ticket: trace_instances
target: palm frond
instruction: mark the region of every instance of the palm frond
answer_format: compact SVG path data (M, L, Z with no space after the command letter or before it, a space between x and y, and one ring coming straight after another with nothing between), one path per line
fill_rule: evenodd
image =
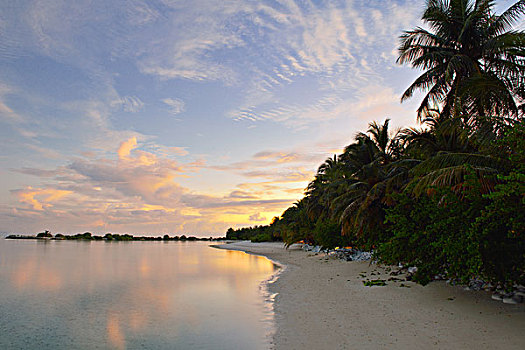
M494 19L490 24L488 30L489 35L497 35L511 28L516 22L525 12L525 0L519 0L513 5L501 14Z
M496 169L488 167L470 167L466 165L458 165L445 168L441 168L430 172L423 176L413 179L406 187L410 188L413 195L418 196L428 192L430 189L435 187L440 188L446 187L453 188L461 184L465 181L465 176L474 173L480 182L485 193L492 191L494 187L494 181L489 181L488 177L490 176L494 180L495 176L498 172Z
M466 153L442 153L424 161L417 165L410 171L412 176L418 177L419 176L423 176L434 171L446 168L458 166L469 165L479 167L489 167L493 169L496 169L502 165L500 160L490 156L478 154Z

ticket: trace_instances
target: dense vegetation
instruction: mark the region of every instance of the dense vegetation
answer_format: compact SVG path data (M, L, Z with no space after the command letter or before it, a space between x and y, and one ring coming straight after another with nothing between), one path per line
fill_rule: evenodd
M519 1L499 15L493 13L494 1L429 0L422 18L429 30L418 28L401 34L398 62L424 71L403 94L402 100L410 98L417 89L426 93L416 115L422 127L391 131L388 118L383 123L371 122L366 132L357 134L354 141L340 154L327 159L320 167L305 191L305 196L267 226L227 230L228 239L282 240L289 245L302 240L328 247L351 245L373 250L379 260L389 264L402 263L418 266L417 280L426 284L436 273L463 280L480 277L502 284L525 283L525 32L511 29L525 12L525 0Z

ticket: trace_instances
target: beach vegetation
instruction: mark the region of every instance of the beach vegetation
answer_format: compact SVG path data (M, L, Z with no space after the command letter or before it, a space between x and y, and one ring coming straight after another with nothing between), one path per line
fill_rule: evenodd
M371 280L363 281L364 286L372 287L375 286L385 286L387 285L385 280L379 279L374 279L376 280Z
M423 71L401 96L402 101L412 97L417 90L425 93L415 116L421 127L391 130L389 118L381 122L371 122L365 132L358 133L342 153L327 158L305 190L304 196L268 225L228 230L227 235L230 239L282 240L288 245L298 242L320 245L326 248L337 246L352 246L374 251L375 258L385 263L418 266L413 279L423 284L428 283L437 275L462 281L481 277L500 285L525 284L525 32L512 28L525 15L525 0L520 0L498 16L494 12L495 2L490 0L428 0L421 19L426 25L401 33L398 62Z

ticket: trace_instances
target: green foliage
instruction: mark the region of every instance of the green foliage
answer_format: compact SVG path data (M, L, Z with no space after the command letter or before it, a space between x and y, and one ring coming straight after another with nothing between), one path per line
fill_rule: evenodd
M326 248L332 249L339 246L346 246L349 241L349 238L341 235L341 228L340 224L336 221L330 220L318 220L315 226L313 233L313 237L316 243Z
M385 286L387 285L385 280L377 279L375 280L363 281L364 286L372 287L375 286Z
M254 242L273 241L281 241L280 237L276 231L276 227L275 223L270 225L263 225L251 227L247 227L238 229L228 228L226 235L226 239L233 240L250 240Z
M499 144L508 149L508 156L511 171L506 175L499 176L500 183L495 186L495 191L485 196L490 202L484 209L474 224L474 228L479 232L479 239L483 256L483 269L486 275L495 281L509 285L515 282L523 284L525 280L525 123L521 122L511 129Z
M251 241L254 242L263 242L272 241L272 236L268 232L266 233L260 233L255 236L256 237L251 238Z
M483 208L484 200L475 185L460 194L453 192L449 189L436 190L432 196L411 197L407 191L396 196L397 204L388 209L386 217L390 239L379 244L376 255L383 262L393 264L400 262L406 265L419 267L414 279L423 284L429 283L434 275L446 272L449 277L467 281L481 272L479 242L471 227L472 223L479 214Z
M383 123L371 122L366 133L358 133L342 154L327 158L305 190L305 196L285 211L269 225L227 230L228 239L282 240L288 245L301 241L330 248L348 244L374 250L375 256L384 262L417 266L416 280L424 284L429 282L436 273L465 281L473 277L483 277L500 284L525 283L525 128L523 118L525 107L525 32L512 30L512 26L525 12L525 1L521 0L499 15L493 14L494 1L451 0L447 1L429 1L422 18L428 25L428 30L420 27L402 34L399 61L426 70L403 94L402 99L410 98L416 90L427 91L418 111L418 120L425 124L421 129L411 128L391 133L388 119Z
M491 115L517 115L520 108L516 101L523 101L524 94L523 85L525 81L524 74L523 49L525 33L511 30L513 25L525 11L525 1L519 1L497 17L493 11L495 1L451 0L447 1L429 1L422 17L428 30L421 27L402 33L398 63L411 63L412 67L425 70L403 94L402 100L409 98L419 89L427 92L418 110L419 118L438 104L442 105L444 114L451 116L459 112L480 117Z

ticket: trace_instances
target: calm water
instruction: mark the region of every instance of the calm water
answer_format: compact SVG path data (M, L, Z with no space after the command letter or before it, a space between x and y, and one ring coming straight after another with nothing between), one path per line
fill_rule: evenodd
M208 242L106 242L0 240L0 349L138 349L267 349L273 321L271 304L265 298L260 284L275 272L274 264L264 258L237 252L210 248Z

